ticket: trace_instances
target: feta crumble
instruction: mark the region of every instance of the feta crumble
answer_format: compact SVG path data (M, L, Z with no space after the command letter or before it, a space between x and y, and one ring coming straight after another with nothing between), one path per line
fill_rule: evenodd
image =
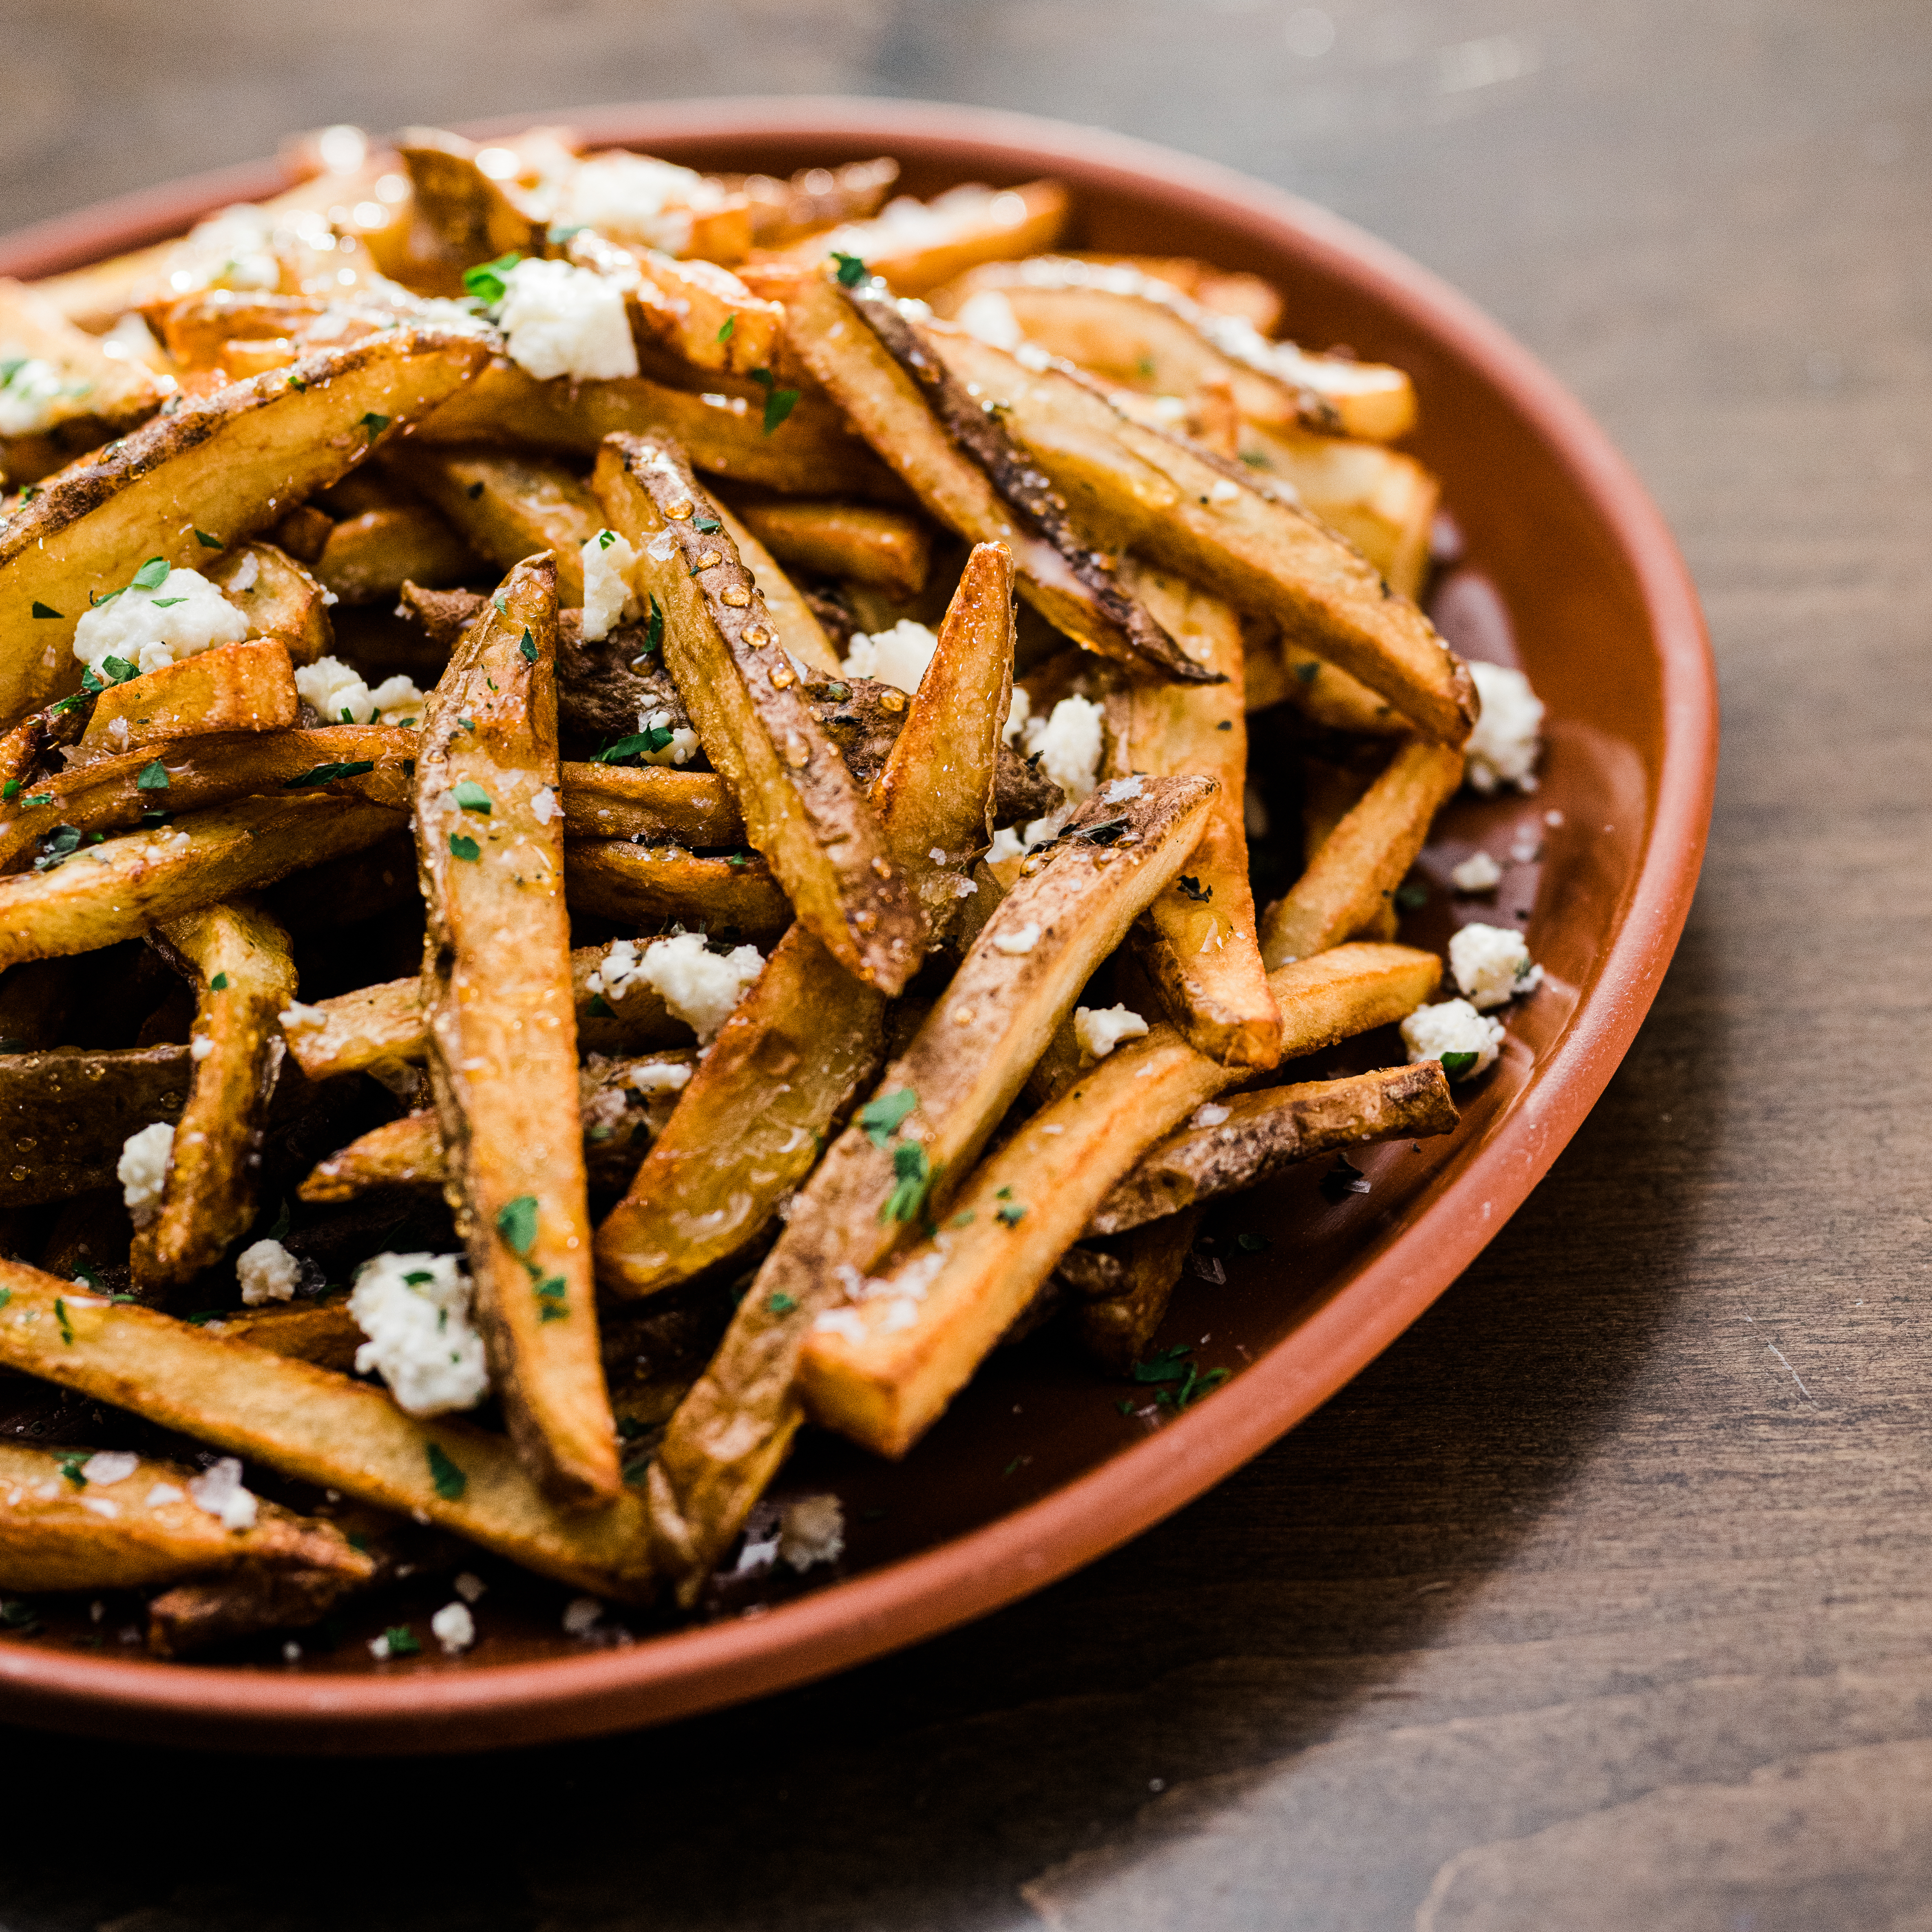
M379 1373L401 1408L415 1416L433 1415L472 1407L488 1391L490 1383L482 1339L471 1322L472 1286L459 1255L391 1254L377 1256L360 1267L349 1303L350 1312L368 1339L358 1349L355 1365L358 1373Z
M1542 968L1532 964L1525 939L1518 931L1474 922L1461 928L1450 940L1448 950L1450 968L1458 988L1478 1011L1500 1006L1520 994L1533 991L1543 979Z
M1508 783L1526 793L1538 788L1533 770L1541 748L1540 732L1545 709L1522 671L1480 661L1471 661L1468 666L1480 704L1480 715L1466 746L1467 782L1473 790L1487 796Z
M1103 710L1100 704L1076 695L1060 700L1046 719L1029 718L1022 741L1027 755L1040 754L1042 770L1060 788L1070 803L1084 800L1094 789L1103 746Z
M198 1063L209 1057L214 1051L214 1042L212 1036L206 1035L196 1035L190 1042L190 1059Z
M175 1126L165 1122L153 1124L127 1137L117 1164L116 1174L123 1187L124 1201L139 1228L154 1218L164 1190L175 1135Z
M937 648L937 634L926 626L910 620L902 620L890 630L874 633L854 632L848 645L843 667L847 676L873 678L887 682L909 694L915 694Z
M995 831L985 856L988 866L995 868L1008 862L1018 860L1024 857L1026 850L1018 835L1010 827L1002 827Z
M656 1062L636 1066L632 1070L628 1084L634 1091L645 1096L659 1093L679 1091L688 1084L692 1076L692 1067L681 1062Z
M258 1499L242 1484L242 1466L238 1459L224 1456L188 1485L188 1496L199 1508L220 1521L224 1527L236 1532L252 1528L257 1519Z
M1494 857L1486 852L1478 852L1454 868L1450 874L1451 883L1459 892L1472 895L1491 892L1502 882L1503 870Z
M1083 1052L1096 1060L1106 1057L1121 1040L1144 1036L1150 1031L1147 1021L1122 1004L1109 1009L1076 1008L1074 1022L1075 1036Z
M175 568L152 590L129 585L106 601L81 614L75 630L72 650L76 658L99 674L100 663L109 656L120 658L143 674L200 653L218 644L242 641L248 635L248 620L209 580L194 571Z
M80 1466L80 1474L87 1484L110 1487L134 1474L139 1466L139 1459L134 1453L124 1451L103 1451L96 1453Z
M312 664L297 668L293 676L298 694L317 712L324 724L390 722L389 712L415 718L425 701L424 695L406 674L395 674L371 689L356 668L332 656L324 656Z
M56 406L70 391L58 367L40 358L20 355L10 349L0 352L0 368L7 372L0 381L0 436L10 437L35 434L50 429L59 413ZM86 386L81 386L74 393L84 394Z
M541 381L562 376L586 380L634 376L639 368L623 290L592 272L560 260L525 258L502 275L506 292L497 317L511 358Z
M954 319L957 326L983 343L1009 352L1018 350L1024 340L1024 334L1008 297L999 290L988 289L976 292L961 306Z
M1028 922L1012 932L996 934L992 941L994 946L1004 953L1012 956L1030 954L1039 938L1041 928L1036 922Z
M532 815L541 826L548 826L561 812L562 808L556 792L549 786L542 786L532 796L531 804Z
M722 194L718 185L688 169L650 157L619 150L600 154L578 164L570 173L554 218L559 225L588 226L607 236L640 243L676 256L687 254L693 238L693 215L722 206Z
M476 1632L472 1612L464 1602L452 1601L433 1615L430 1630L446 1654L458 1655L475 1643Z
M1141 798L1144 794L1145 787L1143 776L1137 773L1109 782L1102 790L1102 802L1109 804L1120 804Z
M588 640L603 640L628 614L634 614L638 604L628 580L628 574L638 561L636 552L625 538L606 529L585 542L581 548L584 585L581 634Z
M800 1574L818 1564L836 1562L845 1549L842 1506L837 1496L827 1493L803 1497L785 1506L781 1519L778 1555Z
M1474 1053L1475 1062L1459 1078L1468 1079L1485 1071L1496 1060L1504 1031L1500 1022L1482 1016L1466 1000L1456 999L1417 1008L1402 1024L1401 1032L1410 1064L1420 1064L1450 1054Z
M146 1507L151 1510L158 1509L188 1500L185 1491L175 1484L163 1481L153 1484L145 1499Z
M644 763L660 766L682 766L701 748L699 737L693 728L674 724L674 714L667 709L638 712L638 728L640 733L668 730L669 740L656 751L644 750L638 754Z
M257 1306L271 1300L291 1300L302 1276L299 1260L278 1240L265 1238L244 1250L236 1261L236 1271L244 1305Z
M764 958L755 947L746 944L722 956L711 952L701 934L685 933L652 941L638 958L635 974L658 993L674 1016L691 1026L702 1045L710 1043L763 968Z

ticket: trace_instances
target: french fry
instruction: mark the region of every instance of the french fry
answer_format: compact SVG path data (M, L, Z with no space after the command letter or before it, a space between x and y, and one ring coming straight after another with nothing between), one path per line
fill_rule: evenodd
M182 1658L267 1632L304 1629L322 1622L342 1600L374 1588L376 1580L310 1568L278 1569L256 1565L177 1584L148 1600L146 1647L150 1655L164 1658ZM382 1566L371 1562L378 1577Z
M0 1259L0 1283L10 1298L0 1314L0 1364L130 1411L226 1452L405 1516L415 1514L556 1580L623 1601L647 1600L652 1586L641 1497L626 1492L601 1509L564 1510L547 1498L506 1438L450 1418L421 1422L405 1414L381 1388L217 1335L138 1305L113 1304L22 1264Z
M544 223L526 208L520 206L502 183L476 166L476 146L459 136L434 128L411 126L398 136L398 153L410 175L412 218L410 260L413 277L439 294L462 294L462 270L508 253L542 254Z
M742 195L750 207L754 246L761 249L782 248L844 222L864 220L873 214L899 174L899 163L887 156L830 168L800 170L787 180L764 175L718 176L721 184Z
M188 1091L192 1064L185 1046L166 1045L135 1049L52 1052L15 1051L0 1055L0 1129L17 1152L32 1151L32 1159L0 1170L0 1208L27 1206L116 1184L116 1166L128 1136L152 1123L178 1119Z
M821 1292L802 1359L801 1386L814 1417L885 1455L901 1456L917 1440L1036 1294L1140 1152L1243 1076L1198 1053L1164 1024L1116 1048L1026 1123L978 1168L951 1204L944 1225L889 1274L842 1308ZM1298 1055L1406 1014L1432 990L1441 968L1434 956L1394 946L1348 946L1275 974L1270 982L1282 1012L1285 1057Z
M1208 778L1155 780L1110 820L1096 799L1075 818L1054 853L1002 902L908 1048L882 1076L874 1102L838 1138L794 1202L784 1232L742 1300L719 1352L675 1417L646 1478L653 1550L685 1604L691 1601L782 1458L802 1415L793 1382L815 1318L844 1281L871 1274L910 1226L944 1208L934 1197L975 1157L1090 974L1180 866L1197 838L1217 786ZM1090 835L1112 826L1114 843L1096 844Z
M247 798L232 805L189 814L168 826L131 833L73 854L49 870L0 879L0 969L25 961L89 951L140 935L157 924L241 892L260 890L292 872L378 842L403 821L397 812L356 801L296 796Z
M176 1130L164 1191L154 1218L137 1228L130 1261L136 1288L151 1292L182 1286L214 1262L253 1220L260 1144L284 1052L278 1017L296 991L297 977L286 932L258 905L236 899L164 922L157 936L165 950L200 975L194 1038L207 1046L194 1064L191 1089Z
M742 816L720 775L659 766L628 766L580 761L562 764L561 792L566 832L573 840L615 840L709 848L742 844L746 835Z
M1126 266L1178 290L1206 310L1240 319L1263 337L1271 337L1281 322L1284 306L1280 293L1261 277L1244 272L1229 272L1196 258L1124 254L1100 251L1065 250L1065 259L1105 266Z
M745 816L748 840L764 856L798 918L843 967L890 994L898 993L923 954L924 924L905 876L888 858L879 824L806 702L790 662L775 650L769 613L718 517L676 448L646 437L613 437L599 453L596 484L612 526L639 552L638 576L665 612L664 656L712 761L724 775Z
M836 577L854 579L909 598L924 588L930 564L931 541L924 524L904 512L879 506L833 501L762 501L744 505L739 513L746 524L779 560Z
M603 519L597 500L572 470L556 459L508 453L495 448L404 444L385 460L441 512L470 548L504 571L541 550L554 554L560 603L580 607L584 598L581 546L601 528Z
M883 1048L883 1003L875 990L842 973L809 933L794 926L729 1018L596 1240L599 1279L620 1294L647 1294L686 1279L740 1250L766 1228L784 1196L806 1178L834 1122L877 1066ZM1011 560L997 546L986 546L971 554L925 678L873 794L892 851L924 883L945 879L947 898L958 874L940 872L934 849L962 858L987 836L999 736L1010 693L1012 616Z
M431 1079L451 1176L446 1191L469 1256L478 1320L512 1436L526 1466L560 1499L578 1506L615 1496L621 1486L613 1421L598 1363L585 1171L576 1120L578 1074L561 825L554 809L558 770L555 720L556 602L554 566L543 556L517 566L462 640L424 712L413 812L428 924L423 981Z
M754 853L731 859L693 855L675 848L638 845L626 839L572 839L566 848L565 883L572 908L642 931L675 921L716 933L731 930L756 943L772 940L791 923L794 911L766 862Z
M188 1489L199 1472L178 1463L130 1456L125 1474L118 1458L96 1460L88 1449L45 1448L0 1440L0 1588L34 1592L148 1588L190 1577L243 1568L313 1570L350 1581L365 1581L376 1567L332 1524L258 1500L255 1522L247 1528L233 1530L192 1500ZM112 1480L101 1476L104 1462L113 1473Z
M618 432L667 436L683 446L696 468L789 494L849 496L870 500L896 501L902 493L870 449L846 428L837 408L818 398L801 395L782 422L766 434L761 412L740 395L692 394L643 376L543 382L504 358L488 364L472 386L423 425L418 440L424 444L496 442L585 456L595 455L606 435Z
M730 271L705 260L680 260L650 247L613 241L590 228L572 236L565 250L570 261L597 272L625 289L632 317L647 338L658 343L694 369L741 374L769 367L782 337L784 316L780 305L756 298Z
M1341 669L1305 648L1278 638L1268 651L1274 663L1277 700L1291 702L1310 722L1328 730L1382 740L1406 736L1413 724L1396 706Z
M471 573L475 562L469 546L434 509L421 503L373 508L338 521L331 531L314 566L317 580L341 601L350 604L380 601L396 596L406 581L433 586L454 584Z
M248 617L251 635L278 639L285 645L293 662L308 664L332 652L334 640L324 587L290 554L271 543L248 543L234 545L202 570L227 601Z
M1214 686L1181 686L1130 673L1108 711L1124 715L1114 735L1114 766L1126 772L1208 772L1222 787L1189 866L1154 901L1135 937L1137 954L1157 989L1164 1012L1197 1049L1229 1065L1261 1069L1274 1066L1280 1052L1280 1018L1258 950L1243 808L1246 759L1241 634L1234 613L1218 598L1164 572L1142 571L1136 587L1158 620L1199 662L1222 673L1227 682Z
M1199 1210L1184 1210L1137 1232L1124 1246L1119 1284L1108 1292L1081 1300L1072 1311L1073 1325L1084 1348L1101 1364L1118 1373L1125 1373L1146 1350L1163 1318L1199 1225Z
M296 724L298 703L288 648L280 638L264 638L219 646L106 688L99 693L82 739L82 756L105 756L154 740L238 732L284 732Z
M347 1296L338 1295L322 1300L248 1308L197 1324L206 1331L279 1355L346 1373L352 1370L355 1356L365 1337L350 1310Z
M92 594L124 586L148 558L159 553L172 566L193 568L207 552L200 532L231 544L272 524L285 506L343 476L384 436L401 434L470 379L485 355L477 340L406 326L344 349L314 351L289 370L231 386L157 418L83 464L57 475L0 530L0 718L11 719L80 683L80 668L70 655L74 628Z
M1305 1082L1232 1095L1214 1112L1225 1118L1183 1127L1150 1148L1112 1188L1090 1218L1085 1238L1113 1234L1186 1210L1223 1195L1258 1184L1288 1165L1343 1148L1396 1138L1419 1139L1452 1131L1459 1120L1439 1060L1383 1069L1334 1080Z
M779 646L809 669L838 676L842 665L818 618L762 541L721 502L714 509L764 600Z
M1462 754L1423 740L1410 740L1399 748L1387 769L1321 846L1312 862L1288 893L1268 908L1262 924L1262 955L1271 968L1318 953L1362 930L1393 903L1394 894L1420 850L1436 813L1462 782Z
M950 280L980 263L1028 256L1052 246L1065 228L1071 207L1066 190L1058 182L1040 179L1016 189L998 190L975 184L956 188L923 204L912 201L890 203L872 220L850 224L797 243L785 252L789 259L814 268L835 251L858 257L899 296L920 296Z
M1012 358L957 330L930 323L922 334L957 374L1006 406L1001 420L1073 503L1157 564L1213 585L1231 603L1273 616L1290 641L1306 646L1368 686L1432 737L1460 745L1474 722L1475 697L1469 674L1413 604L1385 590L1378 573L1348 544L1263 482L1245 464L1223 463L1194 444L1132 419L1076 375L1058 368L1033 372Z

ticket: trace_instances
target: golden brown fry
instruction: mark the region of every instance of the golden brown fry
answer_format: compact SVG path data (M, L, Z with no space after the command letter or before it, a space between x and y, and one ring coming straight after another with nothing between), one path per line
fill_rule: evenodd
M602 1509L564 1510L547 1499L504 1438L452 1418L419 1422L403 1413L382 1389L217 1335L138 1305L113 1304L22 1264L0 1259L0 1282L10 1298L0 1321L0 1364L137 1413L221 1450L406 1516L414 1514L550 1576L619 1600L645 1600L652 1588L641 1498L626 1492Z
M739 513L745 523L781 562L875 586L904 598L916 596L924 588L930 563L931 543L926 527L920 520L901 510L836 501L763 501L745 505Z
M56 1200L115 1184L116 1164L128 1136L152 1123L177 1119L188 1093L193 1065L185 1046L167 1045L115 1051L10 1052L0 1054L0 1132L17 1154L32 1155L0 1172L0 1207L12 1208ZM19 1023L17 1015L8 1014L9 1028Z
M1084 1349L1106 1369L1125 1374L1148 1346L1164 1317L1199 1225L1199 1210L1184 1210L1135 1233L1124 1246L1118 1283L1104 1293L1082 1299L1072 1312L1074 1328Z
M827 673L836 678L843 667L817 615L762 542L721 502L714 509L764 600L778 645L812 671Z
M730 930L754 942L770 942L792 922L793 910L765 861L754 853L734 858L695 856L674 847L640 846L625 839L572 839L566 850L566 887L571 908L643 931L674 922L717 933Z
M835 169L802 169L785 180L765 175L716 176L720 185L742 194L750 206L754 244L760 249L781 248L843 222L862 220L873 215L899 174L899 164L894 158L884 157L842 164Z
M977 1168L952 1204L943 1234L912 1252L881 1285L843 1308L821 1293L802 1359L802 1386L814 1417L884 1454L902 1455L916 1441L1036 1293L1114 1186L1149 1144L1243 1076L1197 1052L1165 1024L1118 1047L1030 1119ZM1276 974L1270 982L1282 1012L1286 1054L1292 1058L1407 1014L1434 988L1441 967L1433 956L1395 946L1349 946Z
M1418 1139L1453 1131L1458 1118L1439 1060L1229 1096L1210 1123L1186 1125L1148 1149L1108 1192L1088 1221L1086 1238L1114 1234L1200 1205L1214 1198L1257 1184L1292 1163L1343 1148L1396 1138Z
M1280 293L1261 277L1243 272L1228 272L1196 258L1148 256L1085 250L1062 251L1065 259L1105 266L1125 266L1175 289L1207 310L1244 320L1260 335L1271 338L1281 322L1284 306Z
M376 844L403 821L395 811L358 802L299 796L244 799L236 804L192 814L153 831L133 833L78 851L50 870L0 879L0 966L94 950L139 936L160 922L243 892L256 890L322 860Z
M304 1360L346 1374L352 1369L355 1355L365 1338L349 1309L347 1296L337 1296L322 1300L249 1308L198 1324L206 1331L284 1357Z
M1436 813L1460 784L1464 761L1461 752L1418 740L1399 748L1387 770L1326 839L1306 871L1285 896L1268 908L1262 925L1263 956L1271 968L1316 954L1360 931L1393 902L1394 894L1420 850Z
M1057 850L1001 903L908 1047L883 1076L874 1101L841 1136L793 1204L784 1231L739 1307L724 1345L674 1420L647 1478L653 1550L689 1603L782 1460L802 1417L794 1377L816 1316L847 1281L872 1273L910 1228L940 1210L948 1180L973 1161L1092 971L1177 870L1198 837L1216 787L1210 778L1153 780L1139 798L1116 809L1125 824L1111 843L1096 844L1081 834L1111 822L1096 801L1076 818Z
M437 586L459 582L473 571L476 560L468 545L434 509L421 503L369 508L334 524L314 566L317 580L344 603L354 604L380 601L396 596L405 581Z
M627 766L570 760L562 764L561 794L566 832L573 840L604 839L712 848L742 844L746 836L742 816L722 778L716 772L693 772L662 766Z
M505 358L491 362L466 392L422 426L418 440L425 444L496 442L590 457L610 433L648 434L674 439L685 448L695 467L790 494L850 496L872 500L897 501L902 494L866 444L850 433L835 406L817 397L801 396L782 424L766 434L762 411L742 397L691 394L640 377L543 382Z
M272 524L289 505L343 476L384 436L399 434L470 380L486 352L480 341L422 328L398 328L378 338L304 356L292 370L222 388L156 419L56 478L0 530L0 719L9 720L79 684L80 668L70 654L74 628L93 594L121 588L157 553L174 566L194 568L208 554L197 531L230 544Z
M428 913L423 984L431 1080L451 1174L446 1194L470 1258L478 1321L509 1430L524 1463L558 1498L578 1505L616 1496L621 1485L614 1426L598 1363L585 1169L575 1121L578 1078L561 825L554 809L559 774L555 722L556 577L548 556L514 568L463 639L424 712L413 809L422 886Z
M410 178L412 220L409 262L412 281L439 294L461 295L463 269L508 253L542 254L544 223L515 198L502 182L476 166L476 146L458 135L434 128L411 126L398 136L398 152Z
M540 550L554 553L560 604L580 607L584 598L581 547L602 526L602 513L595 497L572 470L554 458L508 453L498 449L405 443L384 459L439 510L471 550L505 571Z
M12 488L35 482L75 456L135 427L158 409L170 388L138 362L110 355L97 340L69 321L38 292L9 278L0 278L0 352L10 362L9 386L18 402L38 401L31 412L36 427L0 437L0 464Z
M163 1658L182 1658L262 1634L308 1628L321 1622L342 1600L373 1588L377 1581L315 1568L274 1569L256 1565L177 1584L149 1600L146 1642L148 1654Z
M194 1064L192 1088L175 1135L164 1194L152 1219L138 1222L130 1260L136 1288L154 1291L183 1286L215 1261L254 1218L261 1138L284 1050L278 1016L296 992L297 978L286 932L257 904L238 898L164 922L157 937L164 950L200 976L194 1037L207 1045Z
M106 756L158 740L238 732L268 733L287 730L296 723L298 702L288 648L280 638L265 638L220 646L108 688L99 693L82 740L82 758Z
M650 247L612 241L590 228L572 236L566 250L570 261L598 272L626 289L632 316L644 334L697 370L743 374L770 366L783 334L784 316L780 305L756 298L730 271L706 260L680 260Z
M1300 646L1277 638L1264 649L1272 668L1271 686L1277 701L1286 700L1312 723L1330 730L1383 740L1408 736L1413 722L1394 706L1346 672Z
M640 437L612 437L599 454L596 484L612 526L638 551L638 581L657 598L664 614L664 658L712 763L726 776L746 818L748 839L764 855L797 916L843 967L891 994L898 993L922 956L925 926L907 878L889 859L878 822L800 689L798 674L778 649L764 602L713 508L675 446Z
M271 543L260 542L234 545L202 570L249 622L251 635L280 639L296 664L310 664L333 650L334 638L323 586L289 554Z
M919 207L917 220L908 222L892 203L874 220L851 224L797 243L784 252L788 258L814 268L835 251L858 256L900 296L919 296L953 279L980 262L1028 256L1052 247L1063 231L1070 212L1070 197L1060 183L1043 178L1011 190L997 190L976 184L958 186Z
M1222 601L1166 572L1141 572L1138 589L1158 620L1196 659L1227 678L1218 686L1183 686L1129 673L1108 711L1120 714L1112 767L1124 773L1209 772L1222 784L1206 830L1182 873L1152 904L1136 934L1136 952L1158 991L1164 1011L1197 1049L1232 1066L1270 1068L1280 1055L1280 1018L1258 950L1244 815L1246 752L1240 628L1233 611Z
M0 1588L32 1592L146 1588L189 1577L243 1568L319 1570L350 1581L366 1580L375 1574L374 1559L354 1549L335 1526L259 1500L253 1525L236 1531L197 1504L188 1492L199 1472L177 1463L135 1456L98 1459L88 1449L45 1448L0 1440Z

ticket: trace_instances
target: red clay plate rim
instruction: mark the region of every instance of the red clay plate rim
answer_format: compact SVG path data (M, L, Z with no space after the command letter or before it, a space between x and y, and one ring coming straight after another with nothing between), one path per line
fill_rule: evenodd
M183 1741L272 1748L298 1735L311 1750L429 1751L536 1742L663 1721L814 1678L987 1613L1060 1577L1136 1536L1268 1446L1360 1372L1452 1284L1529 1193L1601 1094L1648 1009L1676 947L1694 892L1710 818L1718 746L1715 672L1693 584L1660 513L1602 431L1542 365L1466 298L1397 251L1326 211L1218 165L1114 133L1004 112L923 103L812 97L705 100L588 109L566 118L596 140L628 142L796 135L890 145L968 144L1041 164L1058 160L1129 190L1153 180L1166 197L1280 234L1324 269L1366 287L1507 393L1567 470L1634 569L1660 659L1664 752L1642 862L1594 986L1486 1143L1469 1155L1432 1206L1276 1346L1197 1408L1040 1501L934 1549L761 1615L562 1660L382 1679L316 1679L0 1647L0 1698L14 1718L100 1732L166 1731ZM279 172L266 163L181 181L22 231L0 245L0 273L42 274L170 232L208 208L274 190ZM526 116L476 124L478 136L517 130Z

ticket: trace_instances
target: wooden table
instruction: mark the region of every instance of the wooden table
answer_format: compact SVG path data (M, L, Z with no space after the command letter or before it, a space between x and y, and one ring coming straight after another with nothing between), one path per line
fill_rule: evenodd
M10 1736L0 1922L10 1931L213 1932L231 1927L453 1928L1102 1928L1762 1932L1932 1927L1932 1456L1925 1399L1928 1159L1932 572L1932 13L1908 0L1392 4L1142 0L743 0L735 8L339 0L248 9L8 4L0 145L13 219L266 149L283 128L344 116L386 124L643 94L844 88L981 100L1127 128L1240 165L1328 202L1444 272L1549 359L1635 459L1678 532L1706 596L1725 680L1727 749L1705 885L1664 994L1624 1070L1540 1190L1436 1312L1313 1420L1201 1503L1094 1569L978 1626L818 1688L673 1730L512 1760L355 1766L225 1763Z

